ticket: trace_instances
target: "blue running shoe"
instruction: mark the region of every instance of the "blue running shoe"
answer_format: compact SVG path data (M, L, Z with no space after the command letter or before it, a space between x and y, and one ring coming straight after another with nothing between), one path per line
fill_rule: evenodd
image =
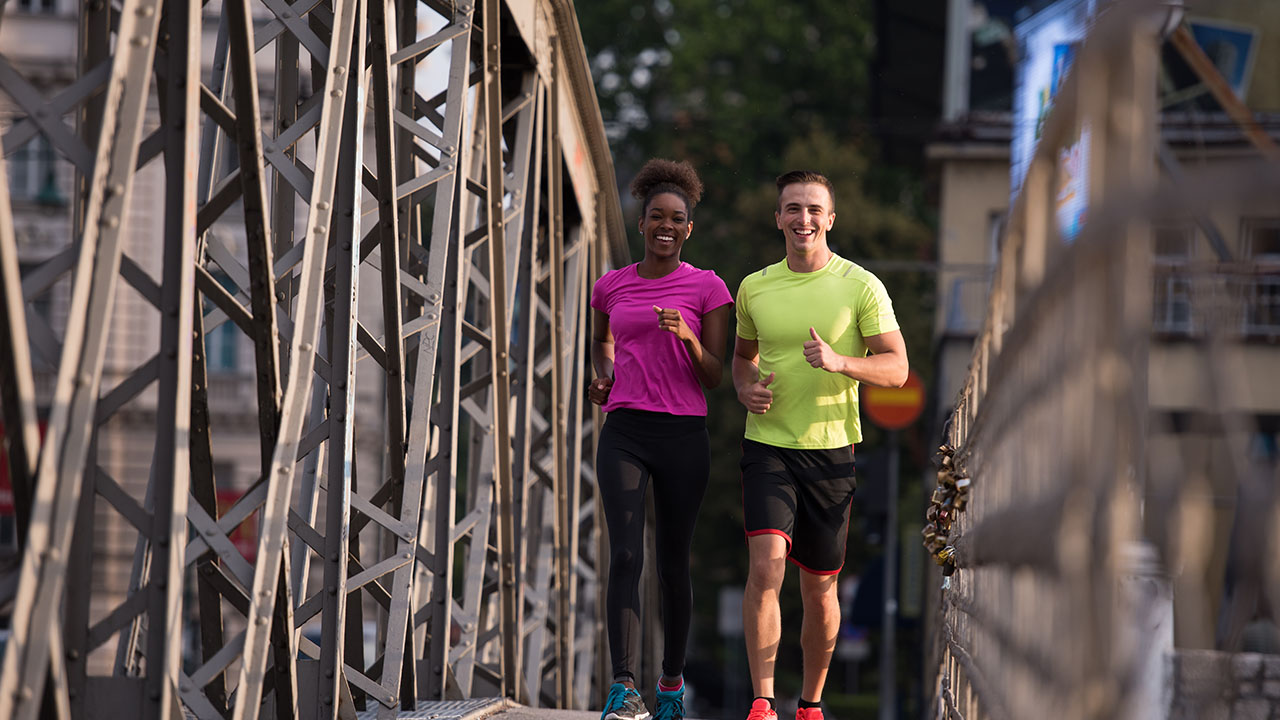
M611 687L601 716L602 720L648 720L650 715L639 692L620 683L614 683Z
M681 720L685 717L684 698L684 683L682 682L679 689L671 691L663 691L660 685L656 690L656 709L654 715L654 720Z

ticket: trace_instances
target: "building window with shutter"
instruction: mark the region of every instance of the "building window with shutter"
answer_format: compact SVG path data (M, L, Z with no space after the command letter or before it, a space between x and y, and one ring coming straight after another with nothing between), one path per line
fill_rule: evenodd
M240 339L240 329L220 312L216 311L216 304L205 298L204 302L205 322L205 344L206 366L210 374L234 374L239 370L238 353L238 346ZM214 272L213 277L234 296L238 289L226 274L221 272ZM217 327L211 327L213 322L222 321Z
M1251 270L1241 281L1241 290L1243 309L1243 331L1246 336L1274 338L1280 335L1280 218L1248 218L1242 222L1242 258Z
M1155 331L1159 333L1184 335L1192 333L1195 329L1192 307L1192 278L1188 267L1193 258L1195 234L1191 227L1183 225L1158 225L1153 228L1153 279L1154 283L1153 322Z
M16 149L6 159L9 175L10 194L12 199L20 203L31 203L48 207L65 207L68 201L60 183L59 159L52 146L43 135L38 135Z

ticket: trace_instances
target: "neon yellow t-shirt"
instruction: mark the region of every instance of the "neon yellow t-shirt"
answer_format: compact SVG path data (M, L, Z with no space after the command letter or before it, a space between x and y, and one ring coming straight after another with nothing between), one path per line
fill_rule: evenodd
M812 449L834 449L862 441L858 408L858 382L844 375L812 367L802 353L811 325L838 354L862 358L869 352L863 339L899 329L887 292L879 279L850 260L834 255L822 270L800 274L789 269L785 259L745 277L739 287L736 304L737 336L758 341L760 378L777 373L769 387L774 396L770 409L762 415L747 413L745 438L777 447Z

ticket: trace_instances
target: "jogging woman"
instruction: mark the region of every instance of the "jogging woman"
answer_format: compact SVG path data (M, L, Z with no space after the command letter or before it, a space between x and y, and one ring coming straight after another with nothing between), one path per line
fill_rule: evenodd
M588 387L589 398L608 414L598 444L597 475L611 547L606 609L614 678L601 720L644 720L651 716L634 684L640 648L639 583L642 571L646 488L653 483L656 530L656 558L664 632L663 670L657 686L654 720L679 720L684 717L683 670L692 610L690 552L696 518L708 481L710 458L704 389L719 385L732 298L724 282L713 272L696 268L680 259L681 249L693 230L692 214L703 184L689 163L655 159L648 161L631 183L631 192L641 203L640 229L645 249L642 261L604 274L592 292L593 324L592 361L596 377Z

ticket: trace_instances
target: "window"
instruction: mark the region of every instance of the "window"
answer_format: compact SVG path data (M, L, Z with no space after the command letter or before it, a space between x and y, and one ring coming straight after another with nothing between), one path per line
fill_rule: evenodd
M29 142L17 148L6 160L9 167L9 178L11 198L21 202L28 202L51 207L64 207L68 201L59 184L58 160L51 145L43 135L38 135Z
M18 9L25 12L37 13L52 13L56 12L56 0L17 0L17 5Z
M1244 310L1242 331L1247 335L1275 337L1280 334L1280 218L1254 218L1245 220L1242 224L1242 259L1253 262L1254 271L1250 276L1243 278L1242 289Z
M1194 255L1195 232L1191 227L1184 225L1158 225L1153 227L1154 283L1153 322L1155 331L1166 333L1190 333L1193 329L1191 279L1186 266Z
M985 315L992 277L991 272L972 272L952 278L947 303L946 329L949 333L959 335L975 335L980 332Z
M1243 256L1256 262L1280 266L1280 218L1268 218L1266 219L1246 219L1243 223L1242 235L1243 243Z
M1249 440L1249 454L1252 460L1273 464L1280 458L1280 435L1273 433L1260 431L1254 433Z
M980 331L986 314L988 298L994 276L994 269L999 261L1008 219L1006 210L988 210L985 233L986 257L980 262L973 263L971 269L949 271L942 282L946 283L945 296L945 329L947 333L962 336L972 336ZM982 245L974 249L980 251Z
M241 335L238 327L228 319L224 319L221 325L210 329L209 316L217 307L212 301L204 299L204 310L206 318L205 341L206 366L209 373L231 374L239 370L238 355L238 344ZM234 295L237 289L228 276L220 272L216 272L212 275L221 285Z
M1007 211L991 211L988 218L989 260L993 266L999 262L1000 256L1000 251L1002 247L1008 218Z
M1170 273L1156 275L1155 301L1154 306L1155 315L1154 322L1157 331L1172 333L1190 333L1193 328L1191 309L1190 281L1185 277Z
M1245 296L1244 331L1247 335L1256 335L1275 336L1280 335L1280 274L1258 276L1247 284Z

